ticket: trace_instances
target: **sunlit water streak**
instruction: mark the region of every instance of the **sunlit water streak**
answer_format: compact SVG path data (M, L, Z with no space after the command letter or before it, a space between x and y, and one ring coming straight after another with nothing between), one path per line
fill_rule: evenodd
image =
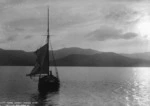
M134 68L133 71L135 75L135 79L134 84L135 87L134 92L135 94L133 95L134 99L135 103L136 101L138 105L141 106L149 106L150 104L150 72L149 68Z
M32 67L1 67L0 70L0 85L1 83L0 90L0 101L14 101L18 102L18 101L22 102L27 101L33 101L37 102L36 106L49 106L47 105L54 106L150 106L150 68L142 67L133 68L127 67L129 68L101 67L60 67L58 68L60 76L61 82L61 84L60 91L55 93L51 93L45 96L44 97L38 94L37 87L37 81L34 81L29 78L28 79L25 75L30 72L31 68Z

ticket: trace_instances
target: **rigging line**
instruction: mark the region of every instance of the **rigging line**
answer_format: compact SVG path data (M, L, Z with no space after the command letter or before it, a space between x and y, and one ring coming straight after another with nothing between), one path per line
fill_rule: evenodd
M47 28L48 28L47 31L47 37L48 49L47 47L48 52L47 50L48 56L48 76L49 74L49 67L50 63L49 58L49 36L50 38L49 33L49 5L48 7L48 12L47 16L48 14L47 25L48 25ZM51 69L50 70L51 72Z
M51 50L52 54L52 59L53 57L52 61L53 60L56 72L56 75L59 80L59 77L58 70L56 66L57 66L54 54L52 45L51 41L50 37L51 39L51 35L49 33L50 32L49 25L49 5L48 7L48 39L49 37L48 41L50 42L48 42L50 45Z
M52 51L52 55L55 68L57 77L59 80L59 76L57 66L54 54L52 44L50 39L50 46Z

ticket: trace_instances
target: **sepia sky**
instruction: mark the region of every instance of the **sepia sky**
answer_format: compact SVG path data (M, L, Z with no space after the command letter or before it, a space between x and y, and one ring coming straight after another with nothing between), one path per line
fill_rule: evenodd
M33 51L40 47L45 42L45 36L41 35L46 35L47 27L47 5L50 9L50 31L52 43L54 49L58 49L66 47L74 47L89 48L101 51L110 52L123 53L127 53L150 52L150 0L0 0L0 48L7 49L13 49L29 51Z

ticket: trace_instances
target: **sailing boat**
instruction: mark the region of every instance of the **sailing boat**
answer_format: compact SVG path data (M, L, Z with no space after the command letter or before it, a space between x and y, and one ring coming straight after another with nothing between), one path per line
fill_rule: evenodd
M38 49L35 53L37 57L36 59L36 63L33 69L30 74L27 74L27 76L33 77L37 77L38 75L39 79L38 86L38 91L41 93L54 92L59 90L60 82L55 60L52 46L49 37L50 39L49 28L49 7L48 9L48 23L47 36L47 40L45 45ZM56 73L56 76L53 75L52 70L49 70L49 63L50 65L49 56L49 43L50 45L54 65Z

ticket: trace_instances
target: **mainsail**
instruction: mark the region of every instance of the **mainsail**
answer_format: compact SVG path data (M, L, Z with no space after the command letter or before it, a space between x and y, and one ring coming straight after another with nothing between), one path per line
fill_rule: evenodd
M37 74L49 74L49 56L48 52L49 54L48 47L48 43L46 44L37 50L35 53L37 57L35 66L34 67L30 74L26 75L29 76L33 76Z
M38 75L45 74L50 75L49 72L49 45L50 43L50 47L52 52L52 57L50 57L54 60L52 61L54 64L56 73L56 77L59 79L58 71L56 65L56 63L54 55L52 46L51 42L49 38L50 38L49 29L49 7L48 9L48 22L47 26L48 24L47 35L47 41L45 45L40 48L36 51L35 50L36 57L37 55L36 62L36 63L33 69L30 74L27 74L27 76L34 76L38 74Z

